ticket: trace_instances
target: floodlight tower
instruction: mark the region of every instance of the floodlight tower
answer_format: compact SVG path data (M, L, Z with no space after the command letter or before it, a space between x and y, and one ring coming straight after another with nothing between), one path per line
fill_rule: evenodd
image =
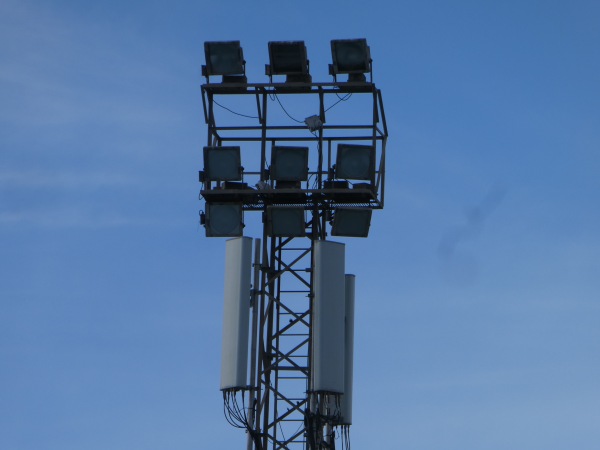
M326 236L367 237L373 210L383 208L387 130L381 92L373 83L370 52L365 38L331 41L333 63L329 67L333 82L312 82L306 48L303 41L269 42L269 63L265 68L269 83L248 83L245 72L246 64L239 41L205 42L206 66L202 66L206 82L202 87L203 112L207 128L207 145L203 148L204 168L200 173L201 194L206 203L200 217L208 237L227 237L221 381L226 419L248 433L247 450L311 450L334 449L338 438L342 448L349 445L349 427L352 422L352 380L354 304L354 275L345 274L345 244L328 240ZM301 96L318 105L305 120L294 119L284 108L282 100ZM365 100L359 109L341 120L328 110L352 96L360 96ZM262 219L262 237L254 240L244 236L244 217L253 213ZM240 114L219 102L232 99L246 111L252 107L253 114ZM270 104L284 111L279 118L269 108ZM233 121L215 111L219 108L232 114ZM348 80L338 80L339 74L348 74ZM281 123L282 116L291 120Z

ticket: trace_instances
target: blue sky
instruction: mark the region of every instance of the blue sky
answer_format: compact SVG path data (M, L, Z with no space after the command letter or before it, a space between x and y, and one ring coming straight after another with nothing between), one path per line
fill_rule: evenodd
M206 238L198 222L198 174L205 139L200 90L204 40L241 40L250 81L263 82L269 40L306 40L314 81L326 81L330 39L367 37L374 62L374 79L383 94L389 129L385 210L375 213L369 239L347 239L347 271L357 274L354 425L351 432L354 448L453 449L595 449L600 441L600 95L600 3L591 1L453 1L337 2L164 2L97 2L5 0L0 4L0 448L10 450L230 449L245 446L245 436L224 422L219 382L224 241ZM315 113L301 108L291 112L302 118Z

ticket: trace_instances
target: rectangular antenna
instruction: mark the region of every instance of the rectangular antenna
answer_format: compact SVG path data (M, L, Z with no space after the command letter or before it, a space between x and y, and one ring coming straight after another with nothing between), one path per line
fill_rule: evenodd
M244 388L248 386L247 375L249 332L250 296L251 292L251 273L252 239L248 237L242 237L227 240L225 260L226 265L225 276L222 347L221 384L221 390Z
M340 425L352 425L352 402L353 380L354 327L355 290L355 275L347 274L345 276L345 349L344 394L341 398L341 410Z
M313 390L317 392L344 393L344 357L345 323L345 244L328 241L315 241L314 246L314 258L313 355Z

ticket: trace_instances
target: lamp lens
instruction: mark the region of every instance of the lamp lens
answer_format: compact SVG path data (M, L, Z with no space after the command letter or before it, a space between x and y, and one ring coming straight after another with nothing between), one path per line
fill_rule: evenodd
M350 71L363 70L365 58L363 50L360 46L355 43L348 43L338 48L338 66L340 70L346 71Z
M369 146L349 145L339 145L336 166L336 178L343 179L370 180L374 169L373 158L373 148Z
M304 236L305 232L304 208L285 208L275 207L270 209L271 229L271 236L282 237L295 237Z
M308 148L302 147L275 147L273 151L272 169L272 179L280 181L305 181L308 177Z
M335 213L332 231L332 235L337 236L360 237L367 237L369 231L372 213L372 210L368 209L362 209L340 208Z
M243 74L243 60L239 43L240 42L218 42L208 43L207 52L208 59L207 64L210 68L211 75L228 75Z
M205 147L204 159L206 176L209 180L230 181L241 180L240 147Z
M208 206L208 227L207 234L214 236L238 236L242 235L241 205L233 204L212 204Z
M370 59L368 47L365 39L352 39L350 40L336 40L332 41L332 50L334 62L337 68L337 73L365 73L370 71L369 60Z
M274 42L269 43L272 70L274 74L302 74L306 72L306 60L304 42L284 42L280 43Z

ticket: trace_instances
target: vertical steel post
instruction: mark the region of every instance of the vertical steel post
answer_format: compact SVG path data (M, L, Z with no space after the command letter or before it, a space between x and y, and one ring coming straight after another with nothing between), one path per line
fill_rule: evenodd
M260 290L259 285L260 281L261 263L261 239L254 239L254 266L252 300L251 350L250 353L250 382L251 382L249 394L248 410L249 423L252 424L255 422L256 407L255 402L260 396L258 389L258 382L256 378L257 354L257 344L258 336L257 332L259 315L259 296ZM256 437L252 432L248 432L247 445L247 450L252 450Z

